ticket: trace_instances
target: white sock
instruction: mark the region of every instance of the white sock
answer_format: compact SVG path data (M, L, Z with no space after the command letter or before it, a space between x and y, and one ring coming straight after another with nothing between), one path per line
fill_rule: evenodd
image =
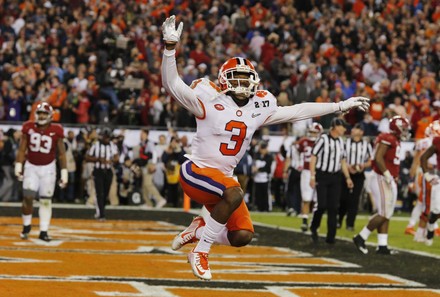
M218 235L216 241L214 242L221 245L225 245L230 246L231 244L228 238L228 234L229 230L225 227Z
M32 214L26 215L22 214L22 218L23 224L24 226L28 226L31 225L32 218Z
M428 223L427 226L427 230L432 232L435 231L435 224L432 224Z
M52 201L49 199L40 199L39 213L40 225L40 231L45 231L47 232L49 227L52 214L52 205L51 207Z
M423 209L423 205L419 202L417 200L417 202L413 209L411 213L411 216L407 227L414 227L416 224L421 214Z
M378 245L381 246L387 246L388 234L384 233L378 233L377 237L378 239Z
M366 227L364 227L359 234L365 241L367 240L371 233L371 231Z
M197 245L194 249L194 252L198 252L209 253L210 249L212 245L216 240L220 232L225 228L225 224L221 224L216 221L210 216L205 221L206 224L204 228L203 232Z
M414 236L416 238L420 238L425 236L425 234L426 228L418 227Z

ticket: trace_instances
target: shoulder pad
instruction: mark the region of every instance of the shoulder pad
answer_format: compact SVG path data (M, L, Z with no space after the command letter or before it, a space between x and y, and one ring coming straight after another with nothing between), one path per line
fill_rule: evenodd
M202 78L195 80L191 83L190 87L193 89L194 89L197 87L207 87L212 89L218 92L221 92L221 89L213 82L206 78Z

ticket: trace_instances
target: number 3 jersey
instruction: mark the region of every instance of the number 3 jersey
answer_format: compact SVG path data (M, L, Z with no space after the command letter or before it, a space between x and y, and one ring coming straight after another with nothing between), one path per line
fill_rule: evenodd
M58 140L64 138L63 128L61 125L52 123L42 130L35 122L29 121L24 123L22 129L22 133L26 136L28 145L27 148L27 161L35 165L45 165L49 164L55 160L56 156L56 148Z
M390 172L393 177L399 177L400 161L400 142L398 138L394 135L390 133L382 133L375 139L375 149L376 151L380 142L388 146L388 149L384 157L386 167ZM372 165L372 169L377 173L382 175L382 173L379 169L377 165L375 160L373 159Z
M245 106L240 107L228 96L220 92L217 86L207 79L201 79L193 82L192 87L196 96L204 110L204 116L196 118L197 124L197 130L192 142L192 154L187 156L192 161L199 167L217 168L228 176L232 176L234 169L244 154L248 147L255 131L264 124L267 118L277 110L276 98L272 94L266 91L258 91Z

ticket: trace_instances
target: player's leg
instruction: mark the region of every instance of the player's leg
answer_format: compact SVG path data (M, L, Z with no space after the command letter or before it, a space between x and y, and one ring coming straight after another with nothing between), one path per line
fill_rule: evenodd
M302 204L301 213L302 220L301 229L305 233L308 229L308 220L310 212L310 207L313 196L316 195L316 191L312 188L310 186L310 170L303 170L301 173L301 181L300 185L301 189Z
M432 185L431 192L431 205L430 213L427 226L427 235L425 243L426 245L430 246L433 244L433 240L435 232L435 224L439 216L440 212L440 184L435 184L437 185Z
M394 181L390 184L385 184L383 190L385 196L384 207L384 211L383 216L387 219L377 228L378 232L378 247L376 253L380 254L389 255L396 253L396 252L388 248L388 236L389 222L394 212L395 206L397 199L397 185Z
M39 239L46 241L50 241L51 239L48 234L48 232L52 215L52 200L54 192L56 180L56 167L55 162L41 167L39 173L39 191L40 201L39 212L40 228L40 232Z
M206 168L199 168L191 162L187 161L182 165L180 175L180 181L183 189L188 196L199 203L207 206L211 213L205 217L205 225L200 235L200 240L195 248L189 253L188 258L194 273L198 277L204 279L211 279L211 274L207 259L212 244L216 241L219 236L227 230L226 224L234 211L243 203L243 199L244 193L237 181L232 178L226 176L218 170ZM252 240L240 233L234 236L234 242L237 244L246 241ZM182 236L182 233L177 236Z
M367 254L368 250L365 244L369 237L372 231L378 228L386 222L386 202L387 198L386 192L391 196L389 183L388 185L382 176L374 172L373 171L370 181L370 188L373 199L375 204L377 208L377 213L373 215L370 219L368 223L358 234L354 236L353 240L356 246L363 254Z
M33 209L33 201L37 195L38 185L38 180L37 167L33 165L26 161L24 168L23 181L23 194L22 207L21 209L22 213L23 229L20 235L21 239L28 239L31 228Z

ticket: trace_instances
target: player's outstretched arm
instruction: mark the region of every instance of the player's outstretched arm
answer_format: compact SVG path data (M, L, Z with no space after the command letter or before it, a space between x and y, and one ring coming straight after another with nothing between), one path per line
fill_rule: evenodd
M268 118L264 124L267 125L277 124L287 122L292 122L325 115L331 113L341 112L344 113L350 110L350 109L357 108L365 112L370 108L369 99L365 97L352 97L348 99L337 103L303 103L290 106L282 107L278 107L275 113Z
M196 116L200 117L204 117L204 111L193 90L183 82L178 73L175 56L176 51L175 50L176 45L180 38L183 28L183 23L180 23L176 30L175 19L174 15L165 20L162 26L163 39L165 43L165 47L163 55L161 70L162 78L162 83L167 92L173 97L185 108L191 112Z

